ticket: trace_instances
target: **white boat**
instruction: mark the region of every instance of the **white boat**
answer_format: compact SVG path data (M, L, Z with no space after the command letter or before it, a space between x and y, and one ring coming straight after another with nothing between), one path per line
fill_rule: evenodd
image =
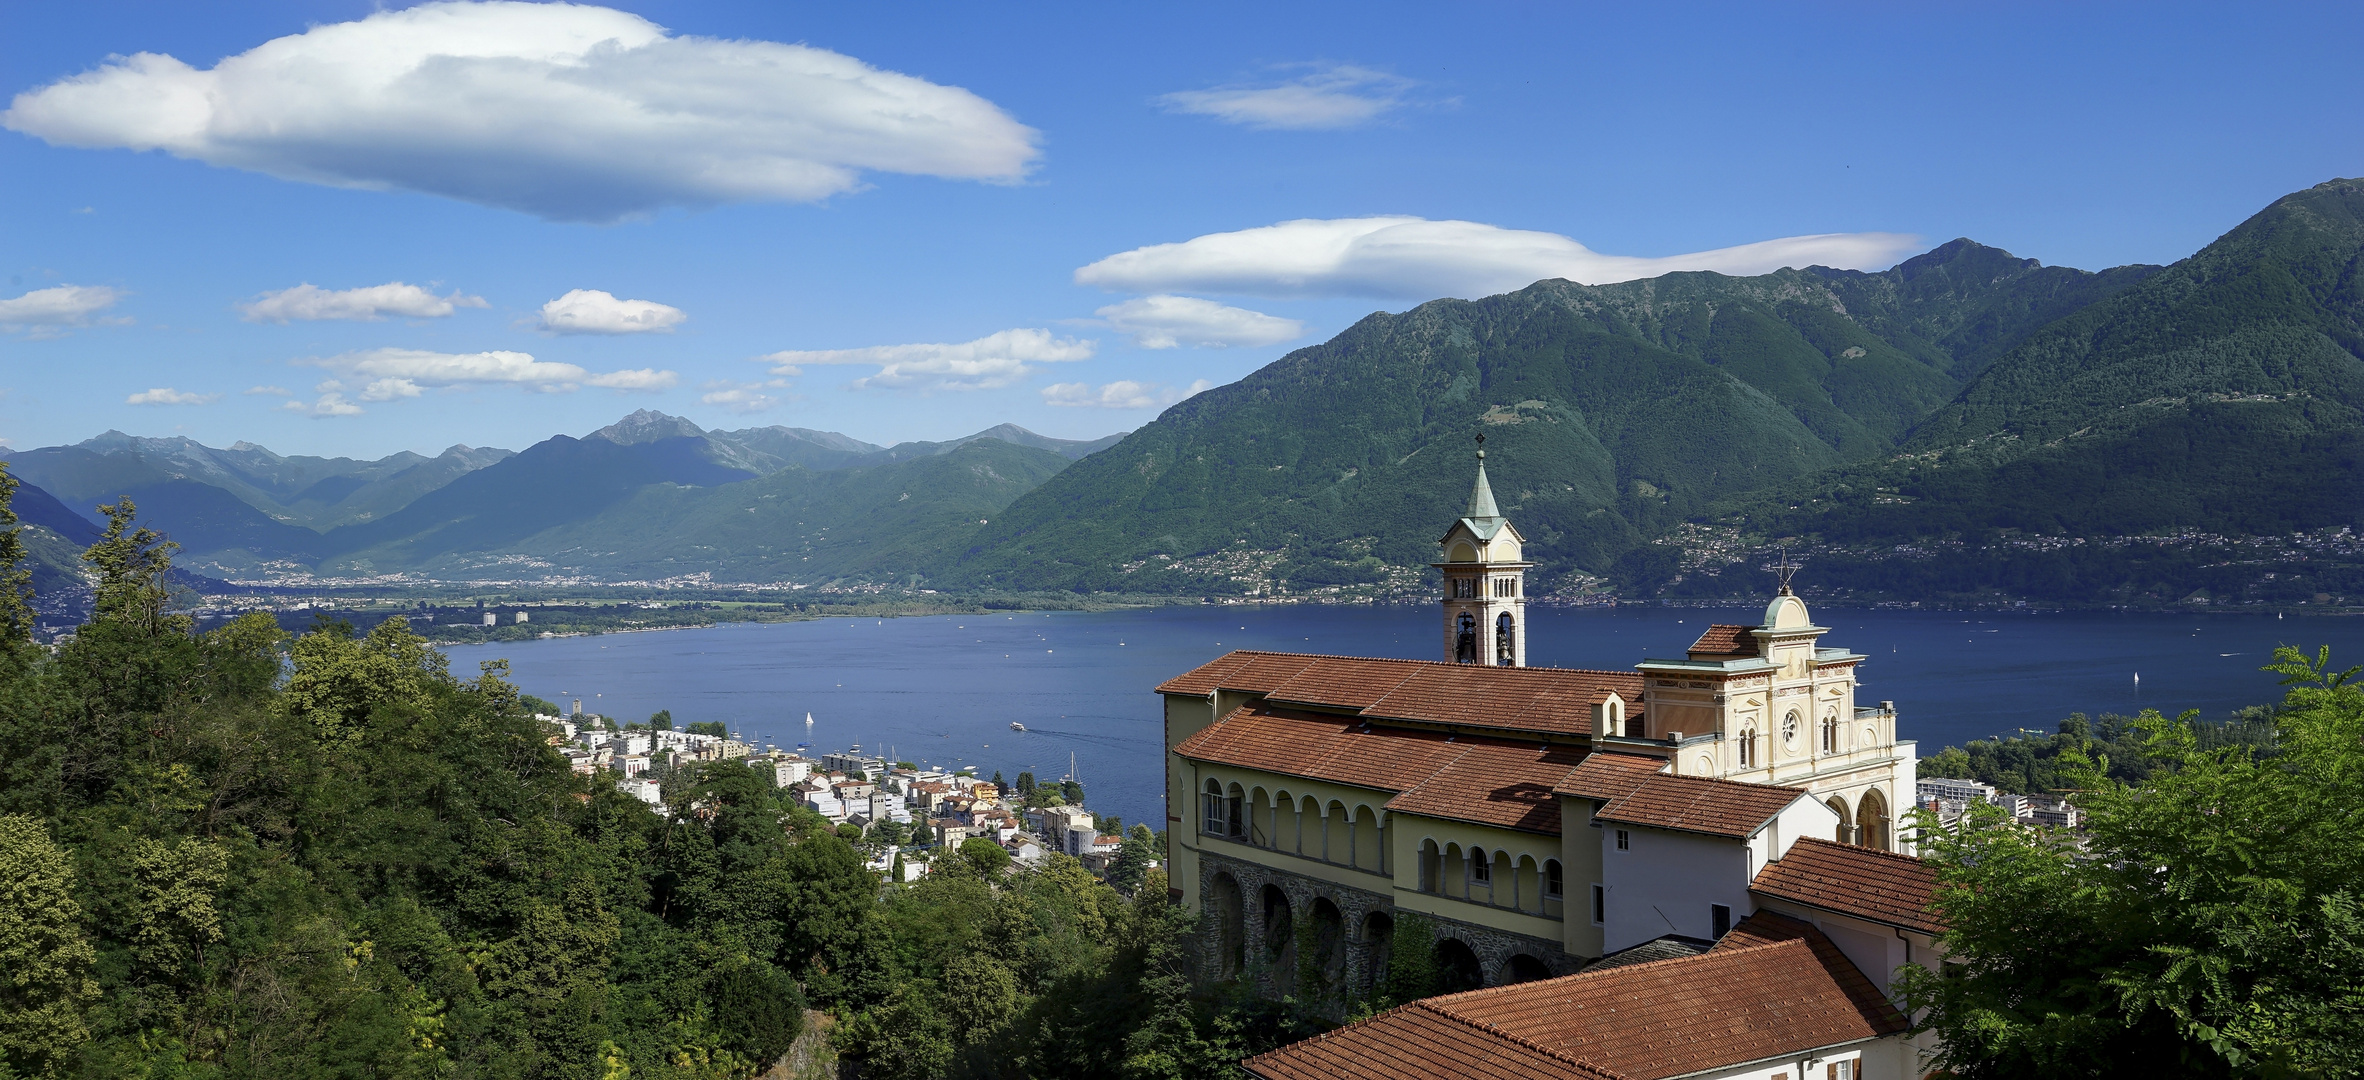
M1021 732L1027 730L1021 722L1013 721L1010 725L1011 730Z

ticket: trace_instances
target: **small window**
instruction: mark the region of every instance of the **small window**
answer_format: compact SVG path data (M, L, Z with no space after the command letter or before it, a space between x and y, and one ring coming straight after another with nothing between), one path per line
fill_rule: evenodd
M1732 910L1728 905L1716 904L1711 906L1711 937L1719 940L1730 931L1732 919Z
M1563 879L1561 863L1556 860L1548 860L1545 865L1544 894L1548 898L1558 899L1563 897Z
M1741 733L1738 740L1738 754L1739 766L1744 769L1753 767L1755 762L1754 740L1755 736L1753 729L1744 729Z
M1471 880L1478 883L1490 883L1491 873L1491 861L1483 850L1473 850L1468 853Z
M1826 1080L1856 1080L1856 1058L1826 1063Z
M1785 746L1794 745L1799 730L1800 720L1798 713L1793 710L1787 713L1782 720L1780 730L1782 740Z
M1594 883L1591 887L1592 911L1592 916L1591 920L1594 925L1601 925L1605 923L1605 886Z
M1825 716L1821 726L1821 752L1825 754L1834 754L1838 752L1838 721L1835 713Z
M1630 850L1630 835L1628 830L1618 829L1615 833L1615 845L1617 850Z

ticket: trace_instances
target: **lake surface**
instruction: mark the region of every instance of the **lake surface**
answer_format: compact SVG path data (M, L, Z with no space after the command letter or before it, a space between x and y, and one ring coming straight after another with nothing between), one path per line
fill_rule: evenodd
M901 759L1055 778L1074 763L1095 811L1160 823L1163 737L1155 685L1234 648L1436 659L1442 633L1432 606L1194 607L1121 612L818 620L450 647L453 672L472 677L479 661L504 656L525 692L627 721L669 708L677 725L718 719L759 745L890 750ZM1921 752L2025 728L2049 731L2067 714L2197 709L2210 718L2282 696L2276 677L2258 670L2277 644L2330 645L2340 666L2364 662L2364 619L2259 615L1984 614L1820 609L1825 645L1863 652L1858 702L1897 701L1900 736L1920 741ZM1709 622L1757 623L1763 609L1531 608L1531 664L1625 670L1645 657L1676 658Z

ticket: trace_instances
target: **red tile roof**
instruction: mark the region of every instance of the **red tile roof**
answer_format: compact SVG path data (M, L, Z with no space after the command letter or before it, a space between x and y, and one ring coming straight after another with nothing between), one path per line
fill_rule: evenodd
M1259 700L1238 708L1184 742L1174 751L1185 758L1399 793L1385 805L1392 811L1557 834L1561 820L1553 790L1583 759L1585 751L1572 747L1541 747L1533 743L1370 725L1352 718L1302 711Z
M1620 752L1599 752L1587 758L1555 787L1555 793L1608 802L1628 794L1643 783L1647 777L1660 774L1666 763L1664 758Z
M1751 884L1752 891L1776 898L1924 933L1937 934L1948 928L1939 916L1929 911L1936 889L1936 870L1918 858L1806 837L1795 842L1783 859L1766 865Z
M1655 1078L1686 1075L1898 1034L1908 1027L1905 1018L1827 938L1807 924L1761 911L1745 920L1708 953L1433 998L1246 1061L1249 1072L1269 1080L1382 1077L1491 1078L1504 1076L1504 1065L1531 1070L1524 1075ZM1479 1043L1422 1013L1462 1022L1490 1039Z
M1747 625L1713 624L1688 648L1688 654L1695 659L1719 659L1758 656L1760 651L1753 633L1760 627Z
M1608 802L1595 815L1598 820L1736 838L1748 837L1794 801L1808 794L1802 789L1696 777L1654 775L1645 778L1629 792Z
M1506 668L1419 661L1236 651L1159 685L1159 693L1207 696L1219 689L1266 695L1279 702L1353 711L1373 719L1395 719L1554 734L1590 734L1593 708L1613 692L1624 700L1627 716L1641 717L1643 681L1639 673L1547 668Z
M1408 1078L1454 1077L1472 1080L1622 1080L1626 1078L1495 1029L1469 1022L1419 1002L1243 1061L1241 1067L1262 1080L1404 1080Z

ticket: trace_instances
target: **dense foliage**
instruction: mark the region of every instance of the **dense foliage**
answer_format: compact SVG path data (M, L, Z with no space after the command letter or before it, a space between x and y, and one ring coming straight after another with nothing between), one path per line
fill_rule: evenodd
M2053 764L2088 819L2081 834L2004 827L1998 809L1977 805L1959 830L1923 822L1941 881L1937 906L1949 922L1943 975L1906 967L1904 995L1944 1045L1943 1066L1966 1078L2037 1076L2353 1076L2364 1070L2364 844L2364 687L2329 666L2327 651L2312 658L2285 647L2273 667L2292 689L2271 719L2274 755L2235 739L2210 747L2193 724L2146 713L2121 735L2150 766L2140 783L2119 779L2081 743L2062 748Z
M2055 734L2028 733L1945 748L1918 761L1918 776L1974 779L2010 793L2035 794L2059 792L2082 781L2081 762L2089 762L2116 782L2141 783L2162 763L2153 759L2154 739L2141 718L2106 713L2094 720L2080 713L2060 721ZM2230 746L2245 746L2265 757L2275 750L2274 709L2253 705L2220 722L2202 721L2196 712L2187 712L2175 722L2189 729L2199 750L2214 750Z

